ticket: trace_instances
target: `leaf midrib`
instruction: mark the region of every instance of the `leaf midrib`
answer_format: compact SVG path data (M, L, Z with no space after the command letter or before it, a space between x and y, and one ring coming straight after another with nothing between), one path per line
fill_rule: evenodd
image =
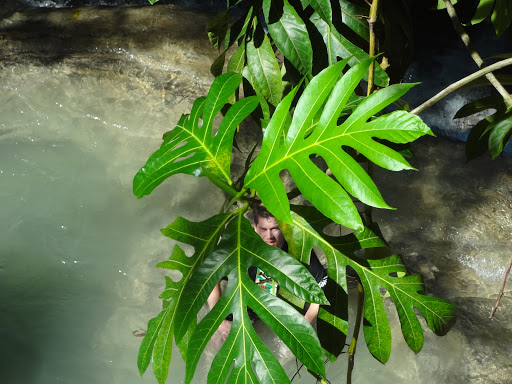
M404 290L398 288L396 284L391 283L382 277L376 274L371 270L354 261L339 251L334 248L320 236L317 234L312 232L306 227L302 225L298 222L294 220L294 223L312 236L318 239L321 243L325 244L328 248L332 250L335 255L338 254L345 259L349 261L344 264L347 266L356 267L355 269L361 270L364 274L368 273L372 275L372 277L384 282L385 284L390 286L396 291L398 291L407 296L413 301L419 303L423 307L428 310L433 314L445 324L447 324L442 317L438 316L436 312L427 307L427 306ZM336 256L334 259L336 266L336 282L338 282L338 272L339 264L338 259ZM399 284L405 284L400 282Z

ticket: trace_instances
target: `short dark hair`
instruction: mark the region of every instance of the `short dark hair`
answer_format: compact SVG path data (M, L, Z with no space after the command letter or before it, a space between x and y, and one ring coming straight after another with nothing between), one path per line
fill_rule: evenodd
M259 218L266 218L264 219L274 218L274 216L263 206L258 206L252 209L252 216L253 222L256 226L258 224Z

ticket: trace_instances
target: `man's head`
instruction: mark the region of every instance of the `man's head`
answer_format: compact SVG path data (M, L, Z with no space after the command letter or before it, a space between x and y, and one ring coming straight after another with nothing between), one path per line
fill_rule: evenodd
M266 243L275 247L282 249L285 244L285 240L283 235L278 225L276 220L268 210L264 207L258 206L252 210L253 216L253 226L255 230Z

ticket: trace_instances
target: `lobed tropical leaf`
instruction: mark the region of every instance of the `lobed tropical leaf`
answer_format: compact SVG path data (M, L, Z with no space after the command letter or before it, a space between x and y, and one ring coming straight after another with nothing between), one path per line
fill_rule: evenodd
M205 167L214 175L231 185L230 170L233 136L238 124L250 114L257 106L259 102L257 97L248 97L237 102L230 107L221 123L215 136L212 135L213 120L238 88L242 79L241 75L229 72L215 79L206 98L202 97L195 101L190 114L183 115L175 128L164 136L164 141L159 149L151 155L145 166L140 169L134 178L133 185L133 193L140 198L149 194L166 179L176 174L181 173L198 176L204 176L201 167ZM202 124L199 122L202 116Z
M208 382L234 382L238 383L261 382L289 382L277 360L260 341L252 328L246 309L251 308L288 346L299 359L311 370L323 376L325 375L322 352L316 333L306 320L292 307L280 299L260 289L249 277L248 268L255 265L263 270L289 292L310 302L327 304L324 294L306 268L283 251L265 244L244 217L240 214L228 224L219 242L186 284L184 297L178 305L176 313L177 319L176 338L179 342L190 325L195 323L197 314L216 284L223 276L227 276L228 281L226 289L215 306L198 324L189 341L186 360L187 364L186 383L190 382L201 354L208 342L227 315L234 314L230 333L214 361Z
M348 292L346 275L347 267L351 267L360 278L365 294L364 314L366 321L364 328L365 339L371 353L380 361L384 363L388 360L391 350L391 334L380 288L384 288L390 295L397 309L401 324L403 336L411 349L416 353L420 351L423 345L423 330L413 308L417 308L425 319L429 328L438 335L444 335L455 322L454 306L444 300L423 294L423 284L419 275L408 275L401 258L397 255L374 259L363 259L356 256L356 250L386 246L384 242L366 227L363 231L357 231L349 235L338 237L328 236L323 233L325 222L321 214L312 207L294 207L293 224L287 226L285 237L299 246L303 244L302 255L311 252L312 245L321 248L327 257L329 277L335 281L344 291Z
M363 225L359 214L348 192L364 203L378 208L390 208L383 200L376 186L364 170L341 146L350 146L380 166L392 170L412 169L406 160L396 151L374 140L374 138L387 140L396 143L406 143L432 131L416 116L403 111L398 111L366 122L373 116L407 92L415 84L397 84L376 92L361 102L351 115L338 127L337 120L356 87L368 69L372 59L366 60L352 68L339 80L348 58L322 71L313 78L299 99L289 129L287 122L295 91L286 96L277 108L265 132L260 152L245 177L245 187L255 189L263 203L276 217L288 223L292 221L285 189L278 175L284 169L288 169L295 183L304 196L327 217L350 228L361 229ZM337 181L326 175L309 159L313 155L323 157ZM316 116L321 110L321 117L311 133L306 137ZM286 136L282 143L281 138L285 132Z
M163 311L156 317L149 321L147 332L140 346L138 357L138 366L140 373L144 373L153 357L153 371L159 383L163 383L167 380L169 366L172 356L172 350L178 305L183 298L185 293L184 289L186 283L205 257L217 243L224 227L231 215L226 213L212 217L202 223L193 223L179 217L166 228L161 230L163 234L176 240L192 245L195 251L191 257L187 257L179 246L175 246L172 254L168 260L157 264L158 267L179 271L182 275L182 279L175 281L166 276L166 288L160 296L163 300ZM188 327L183 333L181 340L186 340L185 335L195 328L195 323L191 322ZM187 343L178 343L181 353L186 353Z
M273 41L283 54L302 75L308 75L312 70L313 50L307 29L305 24L294 9L287 0L263 0L263 8L265 19L268 29Z

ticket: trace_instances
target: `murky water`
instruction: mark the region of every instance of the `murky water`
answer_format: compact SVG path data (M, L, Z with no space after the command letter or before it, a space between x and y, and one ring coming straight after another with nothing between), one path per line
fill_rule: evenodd
M179 176L149 197L139 201L131 194L131 179L158 142L161 132L168 127L169 110L151 94L145 99L133 98L128 89L132 84L119 84L103 79L73 77L63 73L52 73L40 68L25 72L20 68L14 68L14 73L2 77L0 147L0 210L2 214L0 240L0 382L5 383L125 383L156 382L150 373L140 380L136 367L136 356L140 339L133 336L132 331L145 327L147 320L158 311L158 295L163 287L162 271L154 269L155 263L169 257L173 244L158 232L180 214L197 221L214 212L221 197L203 180Z

